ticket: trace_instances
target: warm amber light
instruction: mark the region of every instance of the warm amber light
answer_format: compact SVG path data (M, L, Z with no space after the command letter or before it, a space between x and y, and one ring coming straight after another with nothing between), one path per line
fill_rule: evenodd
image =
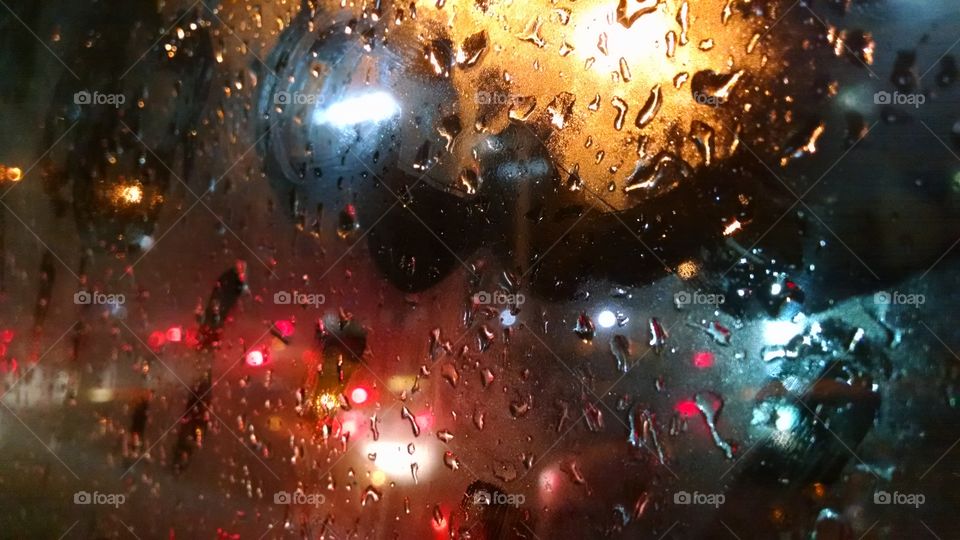
M684 261L678 266L677 271L677 275L683 280L688 280L694 278L698 274L699 270L698 266L695 262L691 261Z
M570 43L575 56L582 59L584 67L607 78L613 73L617 73L624 82L629 82L635 76L643 78L646 84L668 81L675 75L675 68L668 59L665 35L676 25L664 7L638 17L629 28L618 22L615 12L615 6L601 5L583 15L572 31Z
M130 204L135 204L141 202L143 197L142 187L136 185L121 187L120 196L124 201Z
M760 40L764 33L758 18L735 16L728 0L579 0L574 10L545 0L493 4L481 14L472 8L473 0L446 0L446 9L435 14L458 46L457 59L477 58L484 69L468 68L443 73L468 100L461 103L463 123L482 133L499 133L511 123L530 126L530 133L538 137L566 176L575 171L588 190L601 196L608 207L621 210L660 196L680 185L692 172L725 160L738 147L737 120L761 84L775 72L771 55L776 53ZM475 145L462 143L451 150L467 161ZM508 22L502 26L488 24L488 17ZM550 134L536 132L539 125L550 127ZM459 171L448 171L452 178L463 178ZM463 192L469 194L473 184L467 181ZM488 42L513 46L487 47ZM502 74L495 79L488 77L491 72Z
M333 410L338 406L339 402L337 396L331 393L323 393L318 396L316 400L317 408L322 409L329 411Z
M110 197L114 206L130 206L140 204L144 199L144 191L142 186L138 182L131 183L120 181L122 182L112 188L110 192Z
M724 228L723 235L726 236L730 236L742 229L742 224L739 220L735 219Z
M18 167L8 167L0 166L0 178L3 178L9 181L16 182L20 181L22 178L22 170Z

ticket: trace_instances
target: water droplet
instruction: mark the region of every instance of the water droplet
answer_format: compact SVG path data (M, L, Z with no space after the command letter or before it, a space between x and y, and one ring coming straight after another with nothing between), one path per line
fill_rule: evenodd
M697 407L703 416L711 433L716 446L722 450L728 459L733 459L733 449L731 445L721 438L717 430L716 424L716 420L724 404L722 398L713 392L703 391L696 394L694 398Z
M657 10L660 0L620 0L616 10L616 16L617 22L626 28L631 28L636 21L641 17Z
M696 119L691 126L690 137L694 142L703 159L704 165L709 167L713 163L715 133L712 127Z
M359 227L356 208L353 204L348 204L341 212L338 225L337 234L341 239L345 239L355 232Z
M668 152L662 152L655 157L650 165L640 164L630 177L624 190L628 193L640 193L648 196L665 193L673 190L683 181L692 176L692 168L678 156Z
M683 85L689 78L689 74L686 72L681 72L676 75L673 80L674 86L676 89L680 89Z
M818 147L818 141L825 131L826 127L822 121L817 121L809 124L804 130L797 133L788 144L783 156L780 162L781 166L785 166L794 160L817 153Z
M457 471L460 467L460 461L453 452L449 451L445 451L443 457L443 462L445 466L451 470Z
M547 107L547 111L550 116L551 124L558 129L563 129L569 120L571 114L576 100L576 96L568 92L561 92L555 97Z
M453 45L449 40L443 39L432 40L425 48L424 55L435 75L446 78L450 76L450 71L454 63Z
M678 11L676 19L681 28L679 43L681 46L688 44L688 36L690 15L689 14L689 5L687 1L684 1Z
M603 430L604 423L603 422L603 414L601 410L593 404L588 402L584 406L584 418L585 418L588 430L592 432L599 432Z
M624 57L620 57L619 62L620 75L624 82L629 82L632 77L627 61Z
M481 379L482 383L485 388L490 386L494 382L495 378L494 373L488 368L484 368L481 372Z
M516 36L520 39L532 43L538 47L543 48L546 44L541 34L542 26L542 19L538 16L534 16L527 24L523 32Z
M611 101L617 112L617 115L614 124L615 129L619 131L622 130L629 108L627 103L623 99L618 96L614 96Z
M668 58L672 58L675 56L677 43L677 38L676 34L672 29L666 33L665 37L666 45L666 55Z
M488 48L488 39L486 31L482 30L464 39L462 44L457 54L457 62L460 67L465 69L475 66Z
M445 362L441 368L441 376L453 387L457 387L460 377L459 373L453 363L449 362Z
M654 453L661 464L665 464L665 457L663 449L659 441L659 428L656 421L656 415L650 410L637 405L630 412L628 416L629 432L628 443L635 448L644 448L649 451Z
M380 501L382 497L382 492L373 486L369 485L365 489L361 498L361 506L365 507L369 503L375 503Z
M627 373L633 366L631 358L631 343L628 337L623 335L617 334L612 337L610 343L610 349L616 360L618 372Z
M485 428L485 412L481 409L475 409L473 416L473 422L476 428L481 431Z
M691 91L696 102L701 105L716 106L723 104L728 100L732 92L744 74L743 69L729 74L722 74L709 70L704 70L699 72L694 75L691 85Z
M599 110L601 103L601 96L597 93L595 97L588 106L589 110L594 112Z
M574 329L574 333L582 340L589 342L594 338L596 331L595 325L590 317L585 312L581 312L577 319Z
M413 413L404 405L401 411L401 418L409 421L413 435L417 438L420 434L420 428Z
M669 336L667 332L657 318L650 318L648 323L649 335L649 345L657 354L661 353Z
M605 56L609 55L608 54L608 36L606 32L601 32L598 38L597 47L600 52Z
M519 121L526 121L535 110L537 103L536 98L531 96L524 96L512 99L508 114L511 119Z
M647 100L640 110L636 120L636 126L642 129L653 120L661 108L663 101L661 89L659 84L653 87Z

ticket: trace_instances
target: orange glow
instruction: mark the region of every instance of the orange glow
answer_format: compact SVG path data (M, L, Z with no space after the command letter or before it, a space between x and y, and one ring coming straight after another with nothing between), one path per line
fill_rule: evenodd
M580 58L590 70L606 79L613 73L618 73L621 79L628 80L636 76L651 80L655 77L661 80L670 80L675 74L666 60L667 56L666 34L677 26L668 13L664 4L652 12L639 16L629 28L617 22L615 2L600 5L578 17L579 22L573 30L570 43L574 48L574 55ZM636 66L631 71L630 66Z
M742 229L742 225L740 221L735 219L724 228L723 235L726 236L730 236L736 232Z
M482 28L490 43L512 43L516 45L488 49L477 63L486 69L451 70L449 78L463 95L482 95L484 99L467 100L461 112L465 125L474 125L480 133L497 133L511 123L523 125L548 122L552 133L539 137L564 171L578 170L580 177L613 208L623 209L672 189L666 181L647 189L626 190L639 172L650 167L655 157L666 151L695 169L726 159L734 150L737 139L728 126L734 125L739 101L756 92L759 84L774 76L772 52L761 39L762 25L760 19L731 16L728 0L649 0L637 1L579 0L572 9L542 0L493 4L481 13L471 8L474 0L447 0L448 8L430 15L451 32L453 43L464 44ZM457 144L451 151L469 158L473 142ZM503 84L485 80L490 70L500 71ZM489 25L490 18L505 21L503 25ZM447 171L453 179L462 171ZM466 59L465 45L459 54Z
M331 411L335 409L339 406L339 400L337 396L331 393L324 393L319 395L316 399L316 404L319 409L327 411Z
M699 270L698 266L695 262L691 261L684 261L678 266L677 270L677 274L680 279L684 280L688 280L694 278L698 274Z
M141 202L143 198L143 192L141 187L137 185L131 185L127 186L122 186L119 190L119 197L125 202L129 204L136 204Z
M18 167L9 167L9 168L0 166L0 170L2 170L2 177L9 181L14 182L19 182L22 178L22 170Z

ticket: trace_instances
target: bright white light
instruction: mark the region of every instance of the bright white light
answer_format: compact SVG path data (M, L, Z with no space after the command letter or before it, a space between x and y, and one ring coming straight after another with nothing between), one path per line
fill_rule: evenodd
M780 294L782 291L782 285L779 283L773 283L771 287L770 293L775 296Z
M152 237L148 235L144 235L139 241L139 246L141 250L145 251L149 251L153 246L155 242Z
M512 313L510 309L506 309L501 312L500 317L501 324L508 327L513 325L516 321L516 316Z
M850 111L854 111L866 114L870 112L876 107L875 96L875 90L867 85L852 85L843 87L840 91L837 97L837 101L844 110Z
M368 122L381 122L396 116L400 114L400 106L393 96L383 90L369 93L348 97L331 105L325 109L316 111L313 116L314 123L322 125L326 124L338 127L347 127Z
M775 423L777 430L784 432L791 430L796 424L798 419L797 418L796 410L791 407L778 407L776 411L777 416Z
M603 328L609 328L613 327L616 323L616 315L612 311L608 310L604 310L598 314L597 321L599 325Z
M629 29L616 22L615 11L617 6L607 3L583 14L572 32L571 41L575 55L593 59L593 68L606 76L611 71L619 70L619 59L624 56L631 66L636 66L634 72L639 66L658 72L666 72L673 67L666 59L665 34L676 24L671 16L667 16L665 8L639 17ZM605 36L607 54L602 53L598 45L601 39L601 35Z
M436 456L429 444L419 441L416 447L415 454L411 455L408 451L407 442L382 440L368 443L365 448L366 455L376 455L376 459L371 464L377 469L385 473L388 480L400 484L414 483L411 468L412 463L418 463L418 479L422 481L429 478L435 467L440 456Z
M802 330L803 326L790 321L767 321L763 323L763 339L767 345L785 345L789 343L792 338L799 334Z

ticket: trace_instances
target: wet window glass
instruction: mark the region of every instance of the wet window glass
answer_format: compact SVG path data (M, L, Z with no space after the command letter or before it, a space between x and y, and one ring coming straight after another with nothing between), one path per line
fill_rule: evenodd
M952 538L960 474L960 332L956 327L960 193L959 6L952 0L272 0L71 0L2 0L0 8L0 454L0 538L444 538L465 539L702 538Z

